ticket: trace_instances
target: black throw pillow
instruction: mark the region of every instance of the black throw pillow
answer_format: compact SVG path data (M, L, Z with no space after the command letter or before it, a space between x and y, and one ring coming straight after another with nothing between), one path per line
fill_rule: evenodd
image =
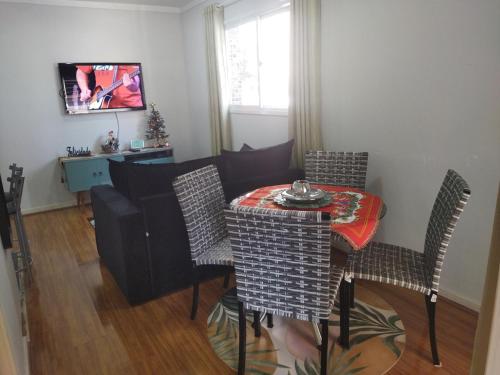
M130 199L137 202L140 198L148 196L167 193L173 191L172 182L178 174L177 171L176 164L172 163L153 164L127 163L128 179L128 184Z
M224 179L224 165L222 161L222 156L213 156L209 157L191 160L185 161L177 164L177 172L179 176L210 165L216 165L220 178L223 183Z
M221 154L224 161L225 175L227 181L235 181L245 179L255 176L262 176L285 172L289 168L294 139L287 142L275 146L249 151L232 151L222 150Z
M240 150L241 151L253 151L254 149L254 148L245 143L244 143Z
M128 180L127 163L123 161L118 161L111 159L107 159L109 163L109 173L112 183L116 190L125 196L129 198Z

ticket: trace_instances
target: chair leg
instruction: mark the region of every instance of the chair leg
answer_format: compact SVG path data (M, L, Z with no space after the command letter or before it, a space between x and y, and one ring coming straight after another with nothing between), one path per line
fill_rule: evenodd
M433 362L434 366L440 367L441 365L439 358L437 346L435 327L435 322L436 300L437 294L432 292L430 296L425 295L426 306L428 317L429 329L429 333L431 348Z
M267 327L269 328L273 328L274 324L273 323L273 315L269 313L267 313Z
M329 333L328 328L329 326L328 319L323 319L320 321L321 325L321 365L320 374L323 375L327 375L328 363L328 337Z
M355 279L351 279L350 288L350 306L351 308L355 308Z
M239 302L239 350L238 371L238 375L244 375L245 371L246 344L246 323L245 312L244 307L242 302Z
M253 325L254 329L255 337L260 337L261 335L261 327L260 316L260 312L256 311L253 312L254 320Z
M348 282L346 280L342 280L340 287L340 333L339 344L345 349L349 349L350 346L349 341L349 322L350 316L351 296L351 292L350 292L352 285Z
M228 288L230 276L230 273L231 271L229 267L228 266L225 272L223 285L224 289Z
M192 305L191 320L194 320L196 317L198 307L199 297L199 276L198 267L193 262L193 267L192 271L193 277L193 294Z

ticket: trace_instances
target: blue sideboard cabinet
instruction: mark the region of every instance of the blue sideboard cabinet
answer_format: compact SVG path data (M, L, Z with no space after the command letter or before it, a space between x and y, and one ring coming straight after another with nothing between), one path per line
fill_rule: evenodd
M62 180L66 185L69 191L77 194L78 205L84 202L82 193L89 190L94 185L112 184L109 173L108 159L145 164L174 163L173 148L149 148L136 152L124 151L124 152L109 154L100 154L87 157L63 157L59 158L59 162L62 172Z

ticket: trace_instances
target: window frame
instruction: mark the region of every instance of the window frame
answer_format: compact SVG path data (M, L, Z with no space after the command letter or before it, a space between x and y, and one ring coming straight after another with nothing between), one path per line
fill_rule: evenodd
M257 44L256 46L257 50L257 75L258 83L257 81L259 105L246 105L229 103L229 112L232 114L264 115L277 116L288 116L289 106L289 100L287 107L267 107L262 105L261 70L262 63L260 56L260 47L262 43L261 23L263 18L286 12L290 12L290 3L286 3L278 8L272 9L258 14L243 18L237 22L231 22L225 25L225 33L229 29L233 28L245 23L254 21L256 22ZM232 102L232 91L229 96Z
M247 105L229 104L229 111L231 114L248 115L260 115L275 116L288 117L288 108L277 108L263 107L252 105Z

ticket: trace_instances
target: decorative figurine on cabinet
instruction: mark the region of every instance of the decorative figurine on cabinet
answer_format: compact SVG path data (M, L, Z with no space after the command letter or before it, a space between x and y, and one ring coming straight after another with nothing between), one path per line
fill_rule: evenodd
M112 130L108 132L108 136L104 144L101 146L104 153L113 153L119 151L119 141L117 137L115 139L114 134L114 133Z

